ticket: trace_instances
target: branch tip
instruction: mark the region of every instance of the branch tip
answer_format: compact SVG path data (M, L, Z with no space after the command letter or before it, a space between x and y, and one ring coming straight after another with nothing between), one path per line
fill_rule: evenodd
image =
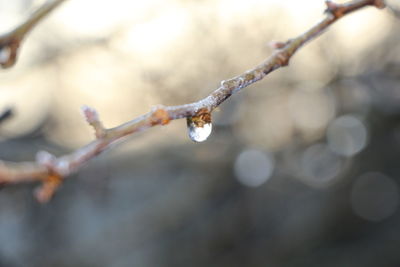
M326 0L325 3L326 6L328 10L333 10L338 8L338 4L337 4L333 2L331 1L333 0Z
M99 118L99 116L96 110L95 109L85 105L84 104L81 108L81 110L85 118L89 125L91 125L94 129L96 138L103 138L106 134L106 130L102 124Z
M52 197L60 186L62 182L62 180L60 176L56 174L51 174L43 180L42 185L37 188L34 193L35 198L41 203L47 203Z
M268 43L269 46L274 49L281 49L285 47L287 43L288 42L272 41Z
M90 107L86 105L83 105L81 108L83 114L87 122L90 124L94 123L99 121L99 117L97 111L93 108Z
M330 14L336 18L340 18L341 17L345 14L344 11L345 11L342 6L342 5L335 3L330 0L326 0L325 3L325 4L327 8L325 11L325 12Z

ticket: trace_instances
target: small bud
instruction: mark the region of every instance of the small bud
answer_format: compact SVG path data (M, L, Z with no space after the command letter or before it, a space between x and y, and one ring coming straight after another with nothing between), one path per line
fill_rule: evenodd
M269 46L274 49L280 49L285 47L286 45L286 43L284 42L275 41L271 41L270 43L269 41Z
M71 167L69 161L65 159L62 159L57 161L54 167L55 170L59 175L64 176L69 175L71 171Z
M97 111L95 109L85 105L84 104L81 108L83 114L89 124L94 124L92 123L97 122L99 121L99 117Z
M50 153L46 151L38 151L36 155L36 162L43 165L48 168L53 168L54 164L56 160L56 157Z

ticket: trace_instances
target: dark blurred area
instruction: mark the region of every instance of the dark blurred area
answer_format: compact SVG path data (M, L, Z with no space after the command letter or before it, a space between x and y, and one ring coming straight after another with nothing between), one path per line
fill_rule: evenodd
M399 207L400 163L400 22L392 11L367 8L342 19L320 37L297 52L287 68L275 72L226 101L213 114L213 132L206 142L195 144L188 139L185 120L180 120L136 135L96 158L76 174L68 178L52 200L44 205L37 203L32 194L37 184L24 184L2 187L0 191L0 266L14 267L25 266L285 266L400 266L400 214ZM86 124L79 111L83 104L96 108L106 126L112 127L144 113L156 104L173 105L196 101L218 87L220 82L255 66L272 53L267 43L272 40L284 40L298 35L320 20L324 7L323 1L227 0L184 1L180 0L118 1L70 0L55 11L32 32L24 43L17 66L9 70L2 70L0 76L0 159L10 161L34 160L36 151L46 150L57 155L65 154L89 142L93 137L92 129ZM5 32L20 21L44 1L19 0L15 1L0 0L1 31ZM400 3L391 0L392 9L396 9Z

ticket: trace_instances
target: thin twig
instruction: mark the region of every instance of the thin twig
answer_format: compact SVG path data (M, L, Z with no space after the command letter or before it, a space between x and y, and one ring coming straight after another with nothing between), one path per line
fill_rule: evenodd
M97 139L85 146L67 155L58 158L46 152L38 152L37 162L17 163L8 163L0 162L0 182L7 183L15 183L31 181L43 181L39 197L39 201L48 201L61 182L61 178L67 176L76 171L85 163L110 147L110 145L133 133L140 132L156 125L164 125L172 120L184 118L188 118L188 122L200 125L208 124L211 119L211 112L234 93L265 77L269 73L281 67L287 66L294 53L305 44L318 36L330 25L345 15L367 6L375 6L382 9L385 3L381 0L354 0L344 4L336 4L330 1L326 2L327 7L325 18L310 29L297 37L284 42L274 44L275 51L271 56L258 66L238 76L221 82L221 86L205 98L193 103L176 106L159 106L154 108L149 112L117 127L108 129L104 128L96 111L86 106L82 108L85 117L89 124L94 128Z
M22 23L9 32L4 34L0 36L0 66L3 68L9 68L13 66L16 62L18 51L22 42L24 38L42 19L63 2L66 0L49 0L41 6L35 11Z
M12 108L8 107L0 113L0 124L9 119L13 116L13 112L14 113Z

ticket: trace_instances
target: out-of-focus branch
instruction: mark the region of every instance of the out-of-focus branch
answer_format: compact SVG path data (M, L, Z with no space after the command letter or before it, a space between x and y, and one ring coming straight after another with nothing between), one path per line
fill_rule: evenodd
M400 19L400 2L396 2L390 1L386 3L387 7L394 16L398 19Z
M367 6L375 6L382 9L385 3L381 0L354 0L344 4L337 4L330 1L326 2L327 9L325 18L313 27L297 37L284 42L276 42L271 45L275 48L274 53L262 63L254 68L236 77L222 81L220 87L203 99L189 104L174 106L161 106L155 107L149 112L132 120L114 128L104 128L97 113L94 109L84 106L82 110L87 122L94 128L96 140L70 154L58 158L44 151L38 152L36 162L18 163L10 163L0 162L0 182L7 183L15 183L33 181L41 181L42 185L36 195L39 201L47 201L59 186L63 178L78 170L84 164L91 159L110 147L110 145L133 133L140 132L156 125L164 125L175 119L187 118L189 129L195 129L199 131L189 135L196 141L204 141L211 130L211 112L234 93L261 79L274 70L288 65L290 59L296 51L309 41L314 39L333 23L343 16ZM207 127L206 134L202 136L202 129Z
M30 32L42 19L63 2L66 0L49 0L41 6L28 17L25 21L9 32L2 35L0 35L0 66L3 68L10 68L15 64L21 43L28 32Z
M0 124L7 120L13 116L13 109L9 107L7 108L0 113Z

